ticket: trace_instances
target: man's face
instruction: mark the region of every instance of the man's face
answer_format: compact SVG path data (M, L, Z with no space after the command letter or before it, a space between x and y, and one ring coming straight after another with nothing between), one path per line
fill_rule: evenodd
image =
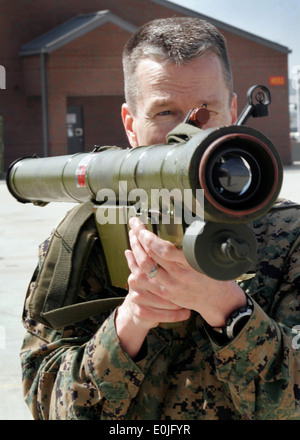
M122 108L122 118L131 147L147 146L166 142L166 135L175 127L182 122L190 110L205 104L211 112L209 121L202 128L208 128L234 124L237 118L236 97L230 100L229 91L225 83L220 60L215 54L210 53L185 65L176 65L172 63L161 64L151 59L142 59L137 68L137 79L138 97L135 115L125 103Z

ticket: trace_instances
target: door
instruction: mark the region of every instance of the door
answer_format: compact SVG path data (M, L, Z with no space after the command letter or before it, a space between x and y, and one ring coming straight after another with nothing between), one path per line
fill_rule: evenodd
M80 106L72 106L67 108L67 115L66 119L67 127L68 149L68 154L73 154L84 151L84 133L83 108Z

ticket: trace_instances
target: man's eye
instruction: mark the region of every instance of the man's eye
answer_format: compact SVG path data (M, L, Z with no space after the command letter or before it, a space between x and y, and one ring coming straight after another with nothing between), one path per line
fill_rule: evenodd
M172 112L168 110L164 111L161 112L157 114L160 116L163 116L170 115Z

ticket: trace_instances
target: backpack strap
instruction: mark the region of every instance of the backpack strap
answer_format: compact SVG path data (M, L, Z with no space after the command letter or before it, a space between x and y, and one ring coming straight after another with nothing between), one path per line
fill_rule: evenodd
M80 288L85 266L93 247L100 242L94 219L94 207L92 202L86 202L75 207L68 213L53 233L46 255L41 268L38 273L28 306L30 317L46 325L56 329L104 312L117 306L123 301L124 297L107 298L85 302L75 303Z
M67 292L72 272L79 273L72 270L72 264L74 260L74 255L76 251L76 244L81 229L93 212L93 208L92 203L88 202L78 206L70 212L67 218L67 222L62 222L54 233L53 242L47 257L47 263L52 266L53 264L53 273L46 297L46 307L45 305L42 312L46 312L48 308L62 307L65 297L61 296L61 292ZM87 237L87 248L85 254L87 255L95 241L96 238L93 234Z
M104 313L117 307L124 301L124 297L118 297L114 298L106 298L95 300L74 304L60 308L48 311L41 315L46 319L48 323L52 328L57 329L67 326L91 317L96 315Z

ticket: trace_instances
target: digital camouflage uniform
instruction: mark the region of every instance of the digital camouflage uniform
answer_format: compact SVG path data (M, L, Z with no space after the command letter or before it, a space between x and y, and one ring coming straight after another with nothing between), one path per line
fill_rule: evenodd
M254 223L258 246L258 260L254 278L241 284L254 303L254 312L247 323L234 340L223 346L218 345L209 337L200 314L193 312L191 318L176 329L166 329L159 327L151 330L137 358L133 360L123 351L115 331L113 311L58 330L51 329L32 320L24 308L24 324L27 331L21 352L24 392L26 401L35 419L153 419L191 420L196 419L300 419L300 340L291 329L300 324L300 207L285 203ZM101 255L89 259L86 267L79 301L96 298L110 294L105 287L105 275L98 270L101 266Z

